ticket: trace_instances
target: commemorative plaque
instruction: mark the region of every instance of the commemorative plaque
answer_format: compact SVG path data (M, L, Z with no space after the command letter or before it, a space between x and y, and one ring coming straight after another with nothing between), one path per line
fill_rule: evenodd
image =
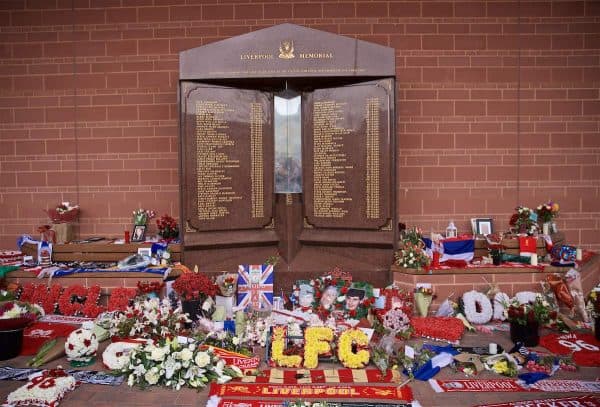
M264 170L273 166L272 96L261 92L189 83L182 84L183 96L185 101L184 122L185 136L189 143L186 152L186 210L190 227L205 231L249 229L263 227L270 223L272 215L273 172Z
M180 108L181 208L183 239L183 262L197 265L204 271L236 270L238 264L258 264L277 253L280 261L275 268L275 290L289 286L292 281L317 275L338 267L376 285L387 285L396 235L394 158L395 86L395 51L391 48L291 24L282 24L181 52L179 91Z

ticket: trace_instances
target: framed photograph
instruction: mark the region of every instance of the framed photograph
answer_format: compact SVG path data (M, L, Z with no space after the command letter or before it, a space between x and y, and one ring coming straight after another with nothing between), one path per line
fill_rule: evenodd
M145 240L146 225L135 225L132 233L131 242L144 242Z
M141 248L138 248L137 253L142 256L152 257L151 247L145 247Z
M475 219L476 223L476 234L487 235L493 233L493 220L490 218L482 218L478 219Z

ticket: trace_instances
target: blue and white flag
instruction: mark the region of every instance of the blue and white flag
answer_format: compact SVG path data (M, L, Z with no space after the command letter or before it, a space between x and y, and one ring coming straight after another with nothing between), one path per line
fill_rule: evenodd
M457 238L455 239L447 239L442 241L443 249L443 253L440 259L440 262L451 260L463 260L470 263L474 256L475 240L470 238L464 239Z
M440 263L449 260L463 260L470 263L474 256L475 240L468 238L453 238L449 239L441 240L441 252ZM422 238L425 245L426 254L430 257L434 257L432 251L434 244L430 238Z
M273 288L274 272L273 265L261 264L263 265L238 265L238 308L243 309L250 307L257 309L271 308L273 301Z

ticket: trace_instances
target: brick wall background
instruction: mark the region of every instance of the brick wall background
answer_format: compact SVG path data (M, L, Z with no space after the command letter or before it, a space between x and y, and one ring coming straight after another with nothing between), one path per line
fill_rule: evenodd
M0 0L0 247L13 247L16 236L33 232L46 218L42 210L65 200L81 204L80 235L120 236L131 224L131 211L139 206L178 215L178 150L177 107L178 52L184 50L287 21L396 48L397 80L398 201L400 221L441 232L452 218L462 232L468 231L470 217L493 216L496 226L504 230L516 204L534 206L550 198L562 204L558 225L571 243L600 250L600 2L596 1L340 1L308 1L304 2L229 0L213 1L173 0Z

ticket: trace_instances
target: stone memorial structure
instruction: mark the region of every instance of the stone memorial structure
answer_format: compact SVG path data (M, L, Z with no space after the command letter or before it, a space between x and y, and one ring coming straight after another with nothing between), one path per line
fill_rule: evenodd
M389 271L396 239L395 180L394 167L395 76L394 49L290 24L283 24L185 51L180 53L181 206L183 239L183 258L186 264L198 264L202 271L235 270L240 263L262 263L270 256L279 255L275 278L276 290L297 279L318 275L337 266L381 287L390 281Z

